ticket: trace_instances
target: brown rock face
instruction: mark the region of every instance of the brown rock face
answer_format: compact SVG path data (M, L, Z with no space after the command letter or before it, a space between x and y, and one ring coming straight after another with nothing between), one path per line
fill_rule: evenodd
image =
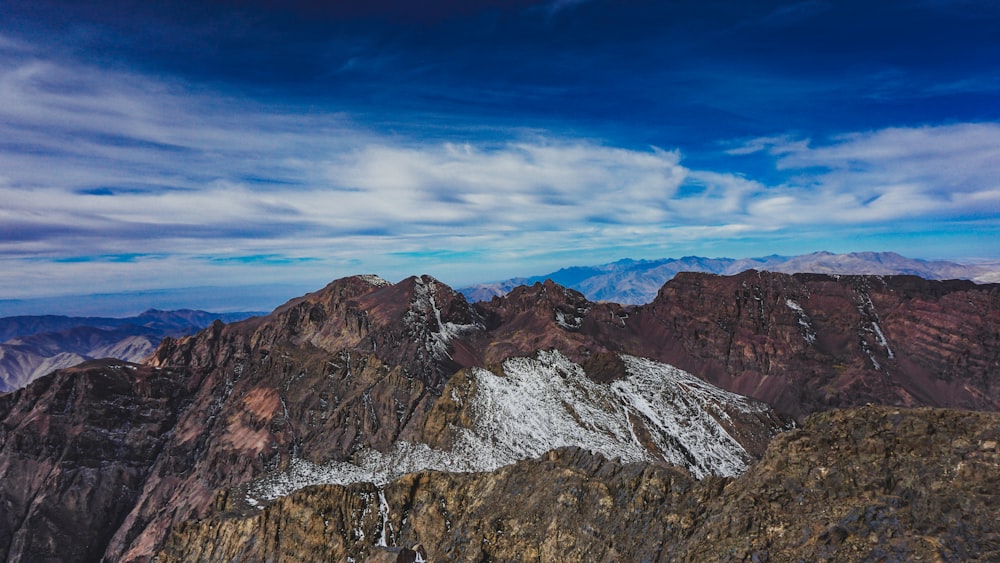
M628 321L639 342L636 354L654 358L692 372L723 388L760 399L797 418L819 410L872 403L911 406L922 405L993 410L1000 409L1000 285L979 286L965 281L935 282L908 276L832 276L809 274L790 275L751 271L730 278L705 274L680 274L664 286L653 303L633 310Z
M159 558L163 561L293 560L297 561L372 560L392 546L423 544L431 561L508 561L641 560L643 555L659 552L660 537L647 532L662 528L661 516L654 509L666 504L696 512L697 496L690 494L697 483L687 473L671 467L641 464L622 465L577 449L557 450L538 460L525 461L487 474L422 473L407 475L381 490L370 484L309 487L273 503L258 515L247 518L222 516L177 527ZM262 529L275 532L261 535Z
M155 460L161 455L184 404L193 390L183 373L112 361L72 368L44 378L15 395L0 397L0 543L0 550L9 561L83 561L100 559L109 541L135 504L143 498L143 487L149 477Z
M993 517L1000 500L1000 415L936 409L868 408L814 414L802 428L782 435L773 442L763 460L741 478L695 480L674 468L650 464L621 464L575 449L564 449L490 473L470 474L424 473L408 475L381 489L368 485L311 487L279 500L257 514L246 518L226 513L176 527L159 557L163 561L293 560L297 561L386 560L393 545L423 544L431 561L816 561L898 560L995 561L1000 555L1000 520Z
M346 278L280 307L271 315L228 325L217 323L193 337L165 341L143 366L97 363L51 375L0 400L0 551L12 560L148 560L177 522L207 518L219 504L219 490L234 492L265 475L284 474L296 459L318 464L351 461L362 452L389 452L401 439L448 449L455 442L456 428L468 428L483 409L468 401L477 385L490 385L509 395L536 393L540 384L563 383L546 407L599 434L616 427L649 450L669 448L662 425L644 411L664 407L665 397L682 398L695 387L689 381L657 394L658 404L636 402L620 352L673 364L720 386L769 401L796 416L834 406L878 403L996 409L1000 404L997 374L1000 369L1000 288L967 283L927 282L914 278L793 276L753 272L738 276L680 275L648 306L628 308L589 301L550 282L523 288L484 304L469 305L460 295L428 276L392 284L370 277ZM418 519L393 520L396 546L424 543L431 556L454 534L447 518L431 526L436 502L451 516L469 508L466 497L440 500L450 486L467 492L496 489L495 504L504 505L502 493L529 503L509 505L510 520L537 512L519 528L573 524L543 511L545 505L609 511L608 532L593 531L591 543L559 542L532 552L544 558L565 547L622 560L640 556L646 547L621 547L612 534L639 535L650 514L622 516L640 508L625 502L641 490L638 480L606 499L588 483L607 472L625 475L632 465L582 460L583 453L563 453L533 462L515 480L531 483L527 473L551 466L569 471L559 486L582 494L577 500L527 496L480 473L476 483L463 485L467 475L401 492L392 485L383 490L392 511L410 503L417 515L417 493L426 495L421 514L429 531L416 533ZM750 459L759 455L781 421L767 407L716 408L681 400L693 419L705 406ZM503 366L509 357L534 358L539 349L556 348L602 387L572 383L574 369L553 369L548 379L513 388L517 374ZM675 470L647 464L634 470L658 483L664 499L688 486ZM571 404L580 396L625 416L598 429ZM454 544L456 558L486 553L518 560L523 541L494 552L480 545ZM337 506L379 508L377 490L356 485L343 495L376 494L366 500L334 500ZM691 491L705 504L722 481L709 477ZM483 503L471 534L485 534L493 523ZM338 544L349 554L361 540L347 527ZM381 556L373 550L371 523L362 524L369 556ZM266 520L288 501L279 499L258 517ZM511 534L509 526L489 537L500 546ZM296 551L298 539L265 549ZM339 508L344 527L355 517Z
M994 561L1000 559L1000 521L995 517L1000 501L1000 414L951 410L868 407L855 410L837 410L810 416L802 429L777 436L765 457L740 478L726 486L723 496L713 502L703 523L685 543L686 556L692 560L853 561Z

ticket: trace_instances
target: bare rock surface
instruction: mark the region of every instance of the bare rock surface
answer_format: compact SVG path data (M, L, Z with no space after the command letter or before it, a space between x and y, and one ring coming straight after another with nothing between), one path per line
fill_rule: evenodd
M910 276L831 276L815 274L790 275L751 271L731 277L683 273L664 286L652 304L634 310L629 321L641 344L642 354L696 374L725 389L760 399L799 419L818 410L871 403L907 406L932 406L995 410L1000 406L1000 285L978 285L965 281L930 281Z
M421 473L408 475L381 487L368 484L314 486L280 499L250 517L228 512L224 501L217 516L177 526L159 556L162 561L294 560L298 561L381 560L401 546L423 545L430 561L864 561L995 561L1000 554L1000 522L995 518L1000 480L1000 415L939 409L866 408L832 411L810 417L803 427L775 438L763 459L741 477L696 480L676 468L650 463L625 464L574 448L562 449L488 473Z

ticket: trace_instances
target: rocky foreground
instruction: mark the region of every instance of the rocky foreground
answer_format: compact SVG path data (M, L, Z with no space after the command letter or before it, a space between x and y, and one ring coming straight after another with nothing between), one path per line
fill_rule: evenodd
M177 526L157 558L161 561L394 561L399 547L422 544L433 561L1000 561L1000 415L950 410L866 407L813 414L803 427L778 436L762 459L741 477L695 480L686 472L663 464L641 463L625 464L574 448L560 450L489 473L464 474L429 472L407 475L386 485L313 486L276 501L257 514L234 514L225 494L219 496L215 516Z

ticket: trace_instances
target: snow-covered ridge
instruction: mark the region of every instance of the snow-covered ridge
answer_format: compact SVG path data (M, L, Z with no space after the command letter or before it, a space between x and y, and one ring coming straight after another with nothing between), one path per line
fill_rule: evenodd
M738 476L746 469L751 457L722 424L734 412L750 413L767 412L766 405L720 389L674 367L651 360L623 355L627 377L605 385L589 379L582 368L557 351L542 352L531 358L512 358L503 363L503 375L476 367L441 400L450 400L466 411L472 422L468 427L453 426L453 446L449 451L434 449L423 443L397 442L387 454L369 449L357 453L353 463L341 462L319 465L300 459L293 460L289 471L264 478L250 487L248 497L252 505L284 496L306 485L369 482L382 485L406 473L427 470L458 472L492 471L521 460L537 457L552 449L575 445L625 462L664 461L686 468L699 479L708 475Z

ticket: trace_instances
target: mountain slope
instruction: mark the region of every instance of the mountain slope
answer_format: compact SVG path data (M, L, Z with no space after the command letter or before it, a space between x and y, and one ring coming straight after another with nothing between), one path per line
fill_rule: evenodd
M810 417L801 429L782 434L771 443L763 460L741 477L697 480L673 468L646 462L626 464L574 448L565 448L488 473L420 473L407 475L382 487L369 484L312 486L276 501L261 512L239 517L222 498L216 516L176 527L160 555L163 562L198 560L394 561L400 546L422 545L433 561L656 561L933 560L992 561L1000 557L1000 522L994 516L1000 482L1000 415L933 409L913 410L869 407L855 410L833 411Z
M538 353L537 358L511 358L504 362L499 375L478 367L455 375L433 405L422 428L408 427L403 435L411 440L397 440L387 452L366 448L354 452L350 462L335 462L322 465L294 459L287 469L248 486L248 504L256 507L306 486L325 483L346 484L361 482L384 484L407 473L427 470L469 472L491 471L563 447L580 447L625 461L656 461L685 468L698 479L711 475L739 475L762 451L759 446L787 425L765 405L716 388L680 370L648 360L627 356L620 358L628 375L610 383L593 382L582 368L555 351Z
M638 341L636 353L674 365L725 389L762 400L795 417L832 407L857 406L868 403L916 406L920 405L996 410L1000 407L1000 388L995 383L1000 372L1000 291L999 285L977 285L967 281L931 281L909 276L831 276L812 274L791 275L752 271L729 277L682 273L666 284L651 304L631 310L627 323Z
M183 374L117 362L100 361L54 373L13 394L0 397L0 497L4 509L0 511L0 551L8 561L98 561L126 515L143 497L143 487L153 464L169 440L180 410L191 393Z
M520 285L528 285L550 279L556 283L579 291L592 301L608 301L625 304L641 304L650 302L662 285L681 272L696 272L733 275L752 269L786 273L819 273L849 275L913 275L932 280L967 279L991 283L998 269L995 264L964 265L946 261L930 261L907 258L893 252L861 252L837 255L827 252L817 252L809 254L789 257L774 255L757 258L707 258L690 256L678 259L638 260L626 259L598 266L569 267L541 276L514 278L498 282L479 284L458 290L471 301L487 301L495 296L503 295Z

